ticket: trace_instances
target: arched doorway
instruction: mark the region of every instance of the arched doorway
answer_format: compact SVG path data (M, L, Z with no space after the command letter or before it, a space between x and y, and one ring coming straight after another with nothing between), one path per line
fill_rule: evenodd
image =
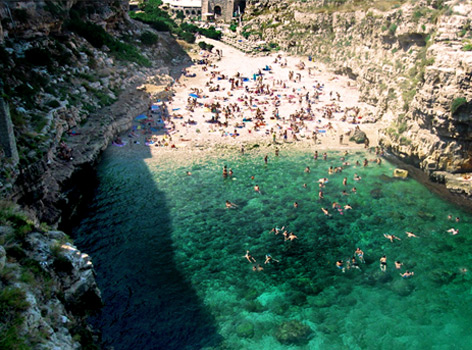
M214 14L218 16L221 16L222 12L222 10L220 6L215 6L214 9Z

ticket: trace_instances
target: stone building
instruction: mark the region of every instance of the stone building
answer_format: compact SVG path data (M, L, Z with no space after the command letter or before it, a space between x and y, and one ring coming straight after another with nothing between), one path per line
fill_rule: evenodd
M175 14L180 11L187 17L196 17L201 16L202 10L202 0L164 0L163 3L168 5L171 12Z
M216 20L221 20L224 22L231 22L234 17L237 17L243 12L246 5L246 0L202 0L202 7L203 19L207 20L214 16Z

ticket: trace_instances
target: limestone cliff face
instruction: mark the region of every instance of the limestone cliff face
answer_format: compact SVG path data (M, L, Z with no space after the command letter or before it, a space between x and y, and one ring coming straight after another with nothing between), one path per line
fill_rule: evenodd
M451 172L463 172L472 170L471 126L472 122L472 87L471 83L472 65L472 36L471 25L472 1L399 1L388 8L375 8L376 2L364 5L357 2L346 2L344 6L329 7L330 1L307 1L303 3L295 1L274 2L263 0L250 0L246 9L244 29L255 40L262 38L268 42L278 43L282 49L299 54L310 55L329 64L336 72L348 75L355 80L361 91L363 100L378 107L377 117L391 122L391 127L382 131L382 144L397 156L428 171L443 170ZM386 2L377 2L385 6Z
M116 135L129 129L135 116L146 111L150 100L148 95L136 90L139 85L157 79L162 91L172 80L166 67L185 62L188 57L170 34L154 31L144 24L130 20L123 8L125 1L72 0L68 1L5 1L0 4L0 17L3 29L0 46L0 77L13 121L20 159L19 166L14 166L0 156L0 194L20 204L34 212L42 221L56 226L65 209L73 208L73 193L85 176L93 176L93 168L102 152ZM140 38L145 34L148 39L145 44ZM149 43L149 38L153 39L155 43ZM64 152L65 147L73 151Z
M0 43L7 37L19 37L25 39L62 33L64 21L68 19L71 10L76 11L85 16L93 22L106 26L109 28L124 20L127 1L121 0L76 0L54 1L30 0L16 1L4 0L0 5L0 18L3 29L0 33Z

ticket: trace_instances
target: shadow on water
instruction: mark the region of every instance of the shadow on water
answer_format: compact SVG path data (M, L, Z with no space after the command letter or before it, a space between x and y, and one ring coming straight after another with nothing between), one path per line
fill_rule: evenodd
M159 190L143 159L152 155L143 150L144 158L122 159L108 150L105 154L98 170L98 185L93 203L74 232L74 236L79 247L92 256L97 274L97 279L105 305L100 314L92 319L92 323L101 329L105 346L113 346L115 350L126 349L199 349L206 347L218 346L220 340L213 317L208 313L190 283L180 271L174 260L175 253L172 238L172 219L167 205L168 200L163 192Z

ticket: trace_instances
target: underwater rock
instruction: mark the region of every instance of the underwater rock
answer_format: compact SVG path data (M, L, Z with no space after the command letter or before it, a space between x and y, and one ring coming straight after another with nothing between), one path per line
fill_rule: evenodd
M436 270L432 270L429 274L429 277L432 281L438 285L442 285L450 283L456 277L456 273L447 270L441 269L434 269Z
M395 179L384 174L381 174L379 177L380 180L384 183L390 183L394 181L395 181Z
M239 324L236 328L236 332L239 337L250 338L252 338L254 335L254 326L251 322L247 322L247 321Z
M275 337L281 344L288 345L305 345L308 343L313 332L310 327L296 320L293 320L282 323L277 330Z
M375 199L379 199L383 197L383 194L381 188L376 188L370 191L370 193L371 197Z
M377 281L383 283L387 283L391 281L392 281L393 278L391 274L387 272L383 272L379 270L377 271L375 271L372 276Z
M289 300L292 305L301 306L305 304L307 300L306 295L301 292L294 292L288 296Z
M435 215L428 212L426 212L421 210L417 212L417 214L420 218L430 220L435 220L436 218L436 216Z
M259 302L254 300L252 301L250 301L245 304L245 309L249 312L261 312L265 310L264 306Z
M414 284L410 283L408 282L410 281L403 279L405 278L401 278L396 280L395 280L392 285L392 291L401 296L407 296L411 294L413 292L414 288Z

